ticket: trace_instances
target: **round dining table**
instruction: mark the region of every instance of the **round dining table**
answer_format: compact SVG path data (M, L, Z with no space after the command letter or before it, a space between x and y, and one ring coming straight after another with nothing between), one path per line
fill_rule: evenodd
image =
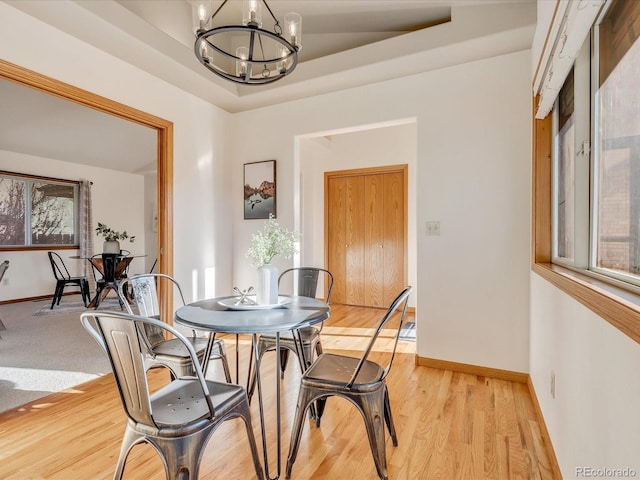
M324 321L330 316L330 307L324 301L302 296L280 296L278 306L264 306L249 304L236 304L236 296L207 299L192 303L179 308L175 312L175 323L198 330L209 332L209 340L207 349L203 358L202 371L206 371L216 334L251 334L255 362L265 471L267 479L280 479L281 470L280 383L278 374L276 374L276 405L277 471L275 477L270 477L267 444L265 430L265 419L257 344L258 335L262 333L271 333L276 335L276 352L279 352L280 332L291 330L295 333L297 329ZM280 372L280 355L275 355L276 372ZM301 366L305 365L301 348L299 354Z

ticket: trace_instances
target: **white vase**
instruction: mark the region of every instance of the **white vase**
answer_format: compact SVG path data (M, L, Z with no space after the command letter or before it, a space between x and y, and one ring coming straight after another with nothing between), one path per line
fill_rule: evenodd
M118 241L105 241L103 245L103 253L119 254L120 252L120 245Z
M258 268L258 278L256 294L256 300L259 305L272 305L278 303L278 271L277 267L271 264L265 264Z

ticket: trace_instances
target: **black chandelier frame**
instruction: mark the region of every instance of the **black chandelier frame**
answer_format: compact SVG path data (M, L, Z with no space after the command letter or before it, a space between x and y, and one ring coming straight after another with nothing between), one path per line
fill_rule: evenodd
M216 27L208 29L199 28L196 33L197 37L194 46L194 53L199 62L216 75L233 82L248 85L262 85L272 83L292 73L298 64L298 54L299 46L294 45L282 36L282 27L265 0L258 0L263 2L274 21L274 32L270 31L260 27L256 22L250 22L246 25L232 25ZM249 36L248 57L244 58L225 50L216 44L214 38L228 33L241 33ZM205 51L209 48L233 62L234 66L237 62L243 62L246 66L246 72L242 74L234 74L219 66L215 65L207 55L202 55ZM282 45L288 53L283 56L276 56L265 58L263 36ZM212 22L220 10L224 7L228 0L224 1L212 15L208 23ZM268 65L281 64L282 68L271 70ZM256 58L256 53L260 54L261 58Z

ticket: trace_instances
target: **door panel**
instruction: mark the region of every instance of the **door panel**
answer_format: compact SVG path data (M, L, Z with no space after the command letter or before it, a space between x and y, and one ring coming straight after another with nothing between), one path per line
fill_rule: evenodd
M385 274L384 263L385 236L383 219L384 215L384 175L368 175L364 178L365 186L364 204L365 216L364 222L365 228L365 261L364 265L367 279L364 291L364 305L379 307L384 305Z
M346 193L346 179L343 177L334 177L328 179L328 186L327 190L328 202L328 216L327 235L328 243L327 247L328 251L328 263L329 269L334 276L334 287L332 293L332 300L338 303L346 303L347 299L346 292L346 231L345 227L346 211L345 197Z
M405 246L406 242L405 235L404 200L404 179L402 173L390 173L384 175L384 215L384 262L385 286L382 305L388 305L405 285Z
M364 257L364 213L361 207L364 193L364 177L346 177L346 225L345 223L347 251L346 249L346 270L347 274L346 283L346 303L356 305L364 305L364 284L365 280Z

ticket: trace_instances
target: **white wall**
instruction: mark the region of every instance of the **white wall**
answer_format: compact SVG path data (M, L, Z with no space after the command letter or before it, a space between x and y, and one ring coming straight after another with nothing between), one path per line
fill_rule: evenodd
M291 229L294 225L295 190L297 137L415 118L417 141L416 171L417 201L415 217L417 288L418 332L417 353L421 356L523 372L528 372L528 322L530 202L530 156L531 146L529 50L399 79L234 115L233 185L242 185L242 165L247 162L277 159L278 221ZM261 222L242 220L242 203L239 199L234 205L234 284L244 287L255 283L255 273L244 256L251 234L261 228ZM424 225L429 220L441 221L442 234L438 237L426 237ZM282 261L280 267L291 263Z
M145 254L145 236L143 202L144 194L144 180L143 176L33 156L0 150L0 169L12 172L38 175L69 180L93 180L92 195L94 228L100 221L119 231L125 230L136 237L135 243L122 242L121 247L137 254ZM29 251L3 252L0 258L10 260L10 267L4 276L9 279L9 284L0 288L0 301L4 300L54 294L55 282L46 251ZM58 252L69 269L71 274L82 274L82 261L67 258L78 254L78 250L60 250ZM100 252L103 238L94 236L95 253ZM143 259L135 259L130 266L132 270L143 266Z
M537 275L531 273L531 366L530 373L564 479L578 478L576 467L609 468L632 468L640 476L640 410L637 403L640 398L640 377L637 372L640 361L640 346L603 319ZM555 374L556 392L553 399L550 390L550 378L552 370Z
M616 329L603 319L537 275L531 273L531 291L530 374L564 479L577 478L576 468L583 467L603 468L635 468L635 477L640 476L640 410L637 405L640 394L640 377L637 372L640 361L640 346ZM555 2L538 1L538 24L532 52L541 52L546 38ZM550 392L550 379L552 370L556 378L556 395L554 400ZM535 54L531 64L537 65Z
M13 8L5 3L0 3L0 58L21 66L168 120L174 122L174 274L183 286L188 300L231 291L231 263L232 239L226 226L231 223L231 186L228 180L231 174L226 152L227 124L229 114L139 69L55 29ZM42 38L46 38L46 54L43 54ZM38 36L25 35L25 32L39 32ZM131 48L135 48L135 39L131 38ZM122 196L128 196L130 192L122 190Z
M387 127L373 126L369 129L304 139L300 140L300 183L301 225L301 265L325 266L324 231L324 173L330 171L392 165L407 164L409 173L408 204L408 230L407 253L408 261L407 284L416 285L416 267L415 204L416 195L415 186L416 150L417 146L415 121ZM410 305L415 307L415 296L410 299Z

